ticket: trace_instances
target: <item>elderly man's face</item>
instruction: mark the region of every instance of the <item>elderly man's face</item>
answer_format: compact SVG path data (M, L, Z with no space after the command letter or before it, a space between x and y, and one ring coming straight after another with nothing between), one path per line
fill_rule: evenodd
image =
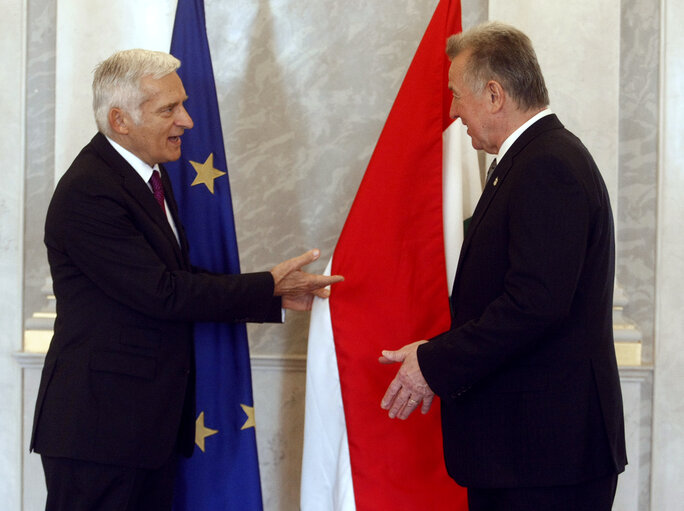
M129 130L127 137L128 149L151 166L160 163L177 160L181 154L181 136L185 130L193 127L193 122L183 105L187 97L185 90L178 74L174 72L156 80L148 75L141 80L141 86L146 98L141 107L140 124L128 123Z
M460 118L463 125L467 127L467 132L471 139L474 149L482 149L493 154L498 153L498 147L490 140L491 134L491 120L488 116L489 111L486 91L475 94L463 80L463 74L468 55L468 52L462 52L452 60L449 71L449 88L453 94L449 116L455 120Z

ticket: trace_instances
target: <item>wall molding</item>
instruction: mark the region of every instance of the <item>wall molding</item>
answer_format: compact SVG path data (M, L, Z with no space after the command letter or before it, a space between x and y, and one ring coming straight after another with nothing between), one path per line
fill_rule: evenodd
M251 366L253 370L272 371L305 372L306 370L307 356L303 354L288 354L284 355L270 354L255 354L250 357ZM653 371L653 366L649 365L642 366L623 366L619 368L621 380L626 381L644 381L651 378ZM42 368L45 357L45 353L33 352L14 352L13 357L21 368L26 369Z
M257 354L250 357L251 366L253 370L270 371L306 372L306 355L302 354L288 354L284 355L270 354ZM28 369L42 368L45 358L45 353L24 351L14 353L13 357L21 368Z

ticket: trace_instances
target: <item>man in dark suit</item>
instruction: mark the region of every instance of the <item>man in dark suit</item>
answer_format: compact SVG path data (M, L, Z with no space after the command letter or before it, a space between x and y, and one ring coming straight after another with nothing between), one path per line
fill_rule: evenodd
M180 158L182 133L194 125L183 105L187 95L176 72L181 62L165 53L131 49L114 55L99 65L93 83L95 114L99 132L76 158L58 184L47 214L45 237L57 306L54 336L47 353L35 411L31 448L41 454L48 488L47 510L162 510L171 509L173 477L178 453L188 456L193 452L195 417L193 327L194 321L257 322L281 322L282 308L309 309L314 295L328 296L325 287L341 279L304 273L300 268L319 257L316 249L278 265L269 272L235 275L210 274L189 264L187 240L179 219L171 185L162 164Z
M428 341L419 341L395 351L383 351L382 363L403 363L381 403L391 416L405 418L418 407L426 414L435 393L441 398L444 454L448 473L459 484L468 488L469 511L602 511L611 509L617 481L626 464L622 402L612 331L612 298L614 274L614 238L612 214L606 187L589 152L548 109L548 94L530 39L515 28L493 22L449 38L446 51L450 59L449 87L453 94L450 116L466 125L474 147L496 155L498 163L489 177L465 235L451 297L452 329Z

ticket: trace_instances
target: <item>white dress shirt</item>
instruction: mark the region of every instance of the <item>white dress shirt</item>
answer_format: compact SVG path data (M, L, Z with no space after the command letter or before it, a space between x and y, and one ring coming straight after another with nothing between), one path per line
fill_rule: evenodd
M501 162L506 152L521 135L525 131L533 124L540 119L553 113L548 107L543 110L532 117L512 133L502 144L496 157L497 163Z
M142 180L146 183L151 192L153 192L150 179L154 170L160 170L156 163L153 168L134 154L117 143L110 138L106 137L109 142L112 146L133 168L140 176ZM176 226L169 209L166 199L164 199L166 216L176 238L179 243L179 238Z

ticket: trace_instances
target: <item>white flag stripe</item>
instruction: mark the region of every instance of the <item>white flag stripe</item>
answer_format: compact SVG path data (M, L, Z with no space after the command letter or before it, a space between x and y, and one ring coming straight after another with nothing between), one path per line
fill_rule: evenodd
M307 356L306 395L305 421L300 504L301 511L355 511L355 505L345 418L328 300L315 298L311 314ZM324 274L330 275L332 258Z
M471 139L467 134L467 130L460 121L455 121L443 132L443 204L445 248L447 275L447 281L450 294L456 271L461 245L463 241L463 221L471 216L474 210L482 191L480 175L480 168L476 151L472 148Z

